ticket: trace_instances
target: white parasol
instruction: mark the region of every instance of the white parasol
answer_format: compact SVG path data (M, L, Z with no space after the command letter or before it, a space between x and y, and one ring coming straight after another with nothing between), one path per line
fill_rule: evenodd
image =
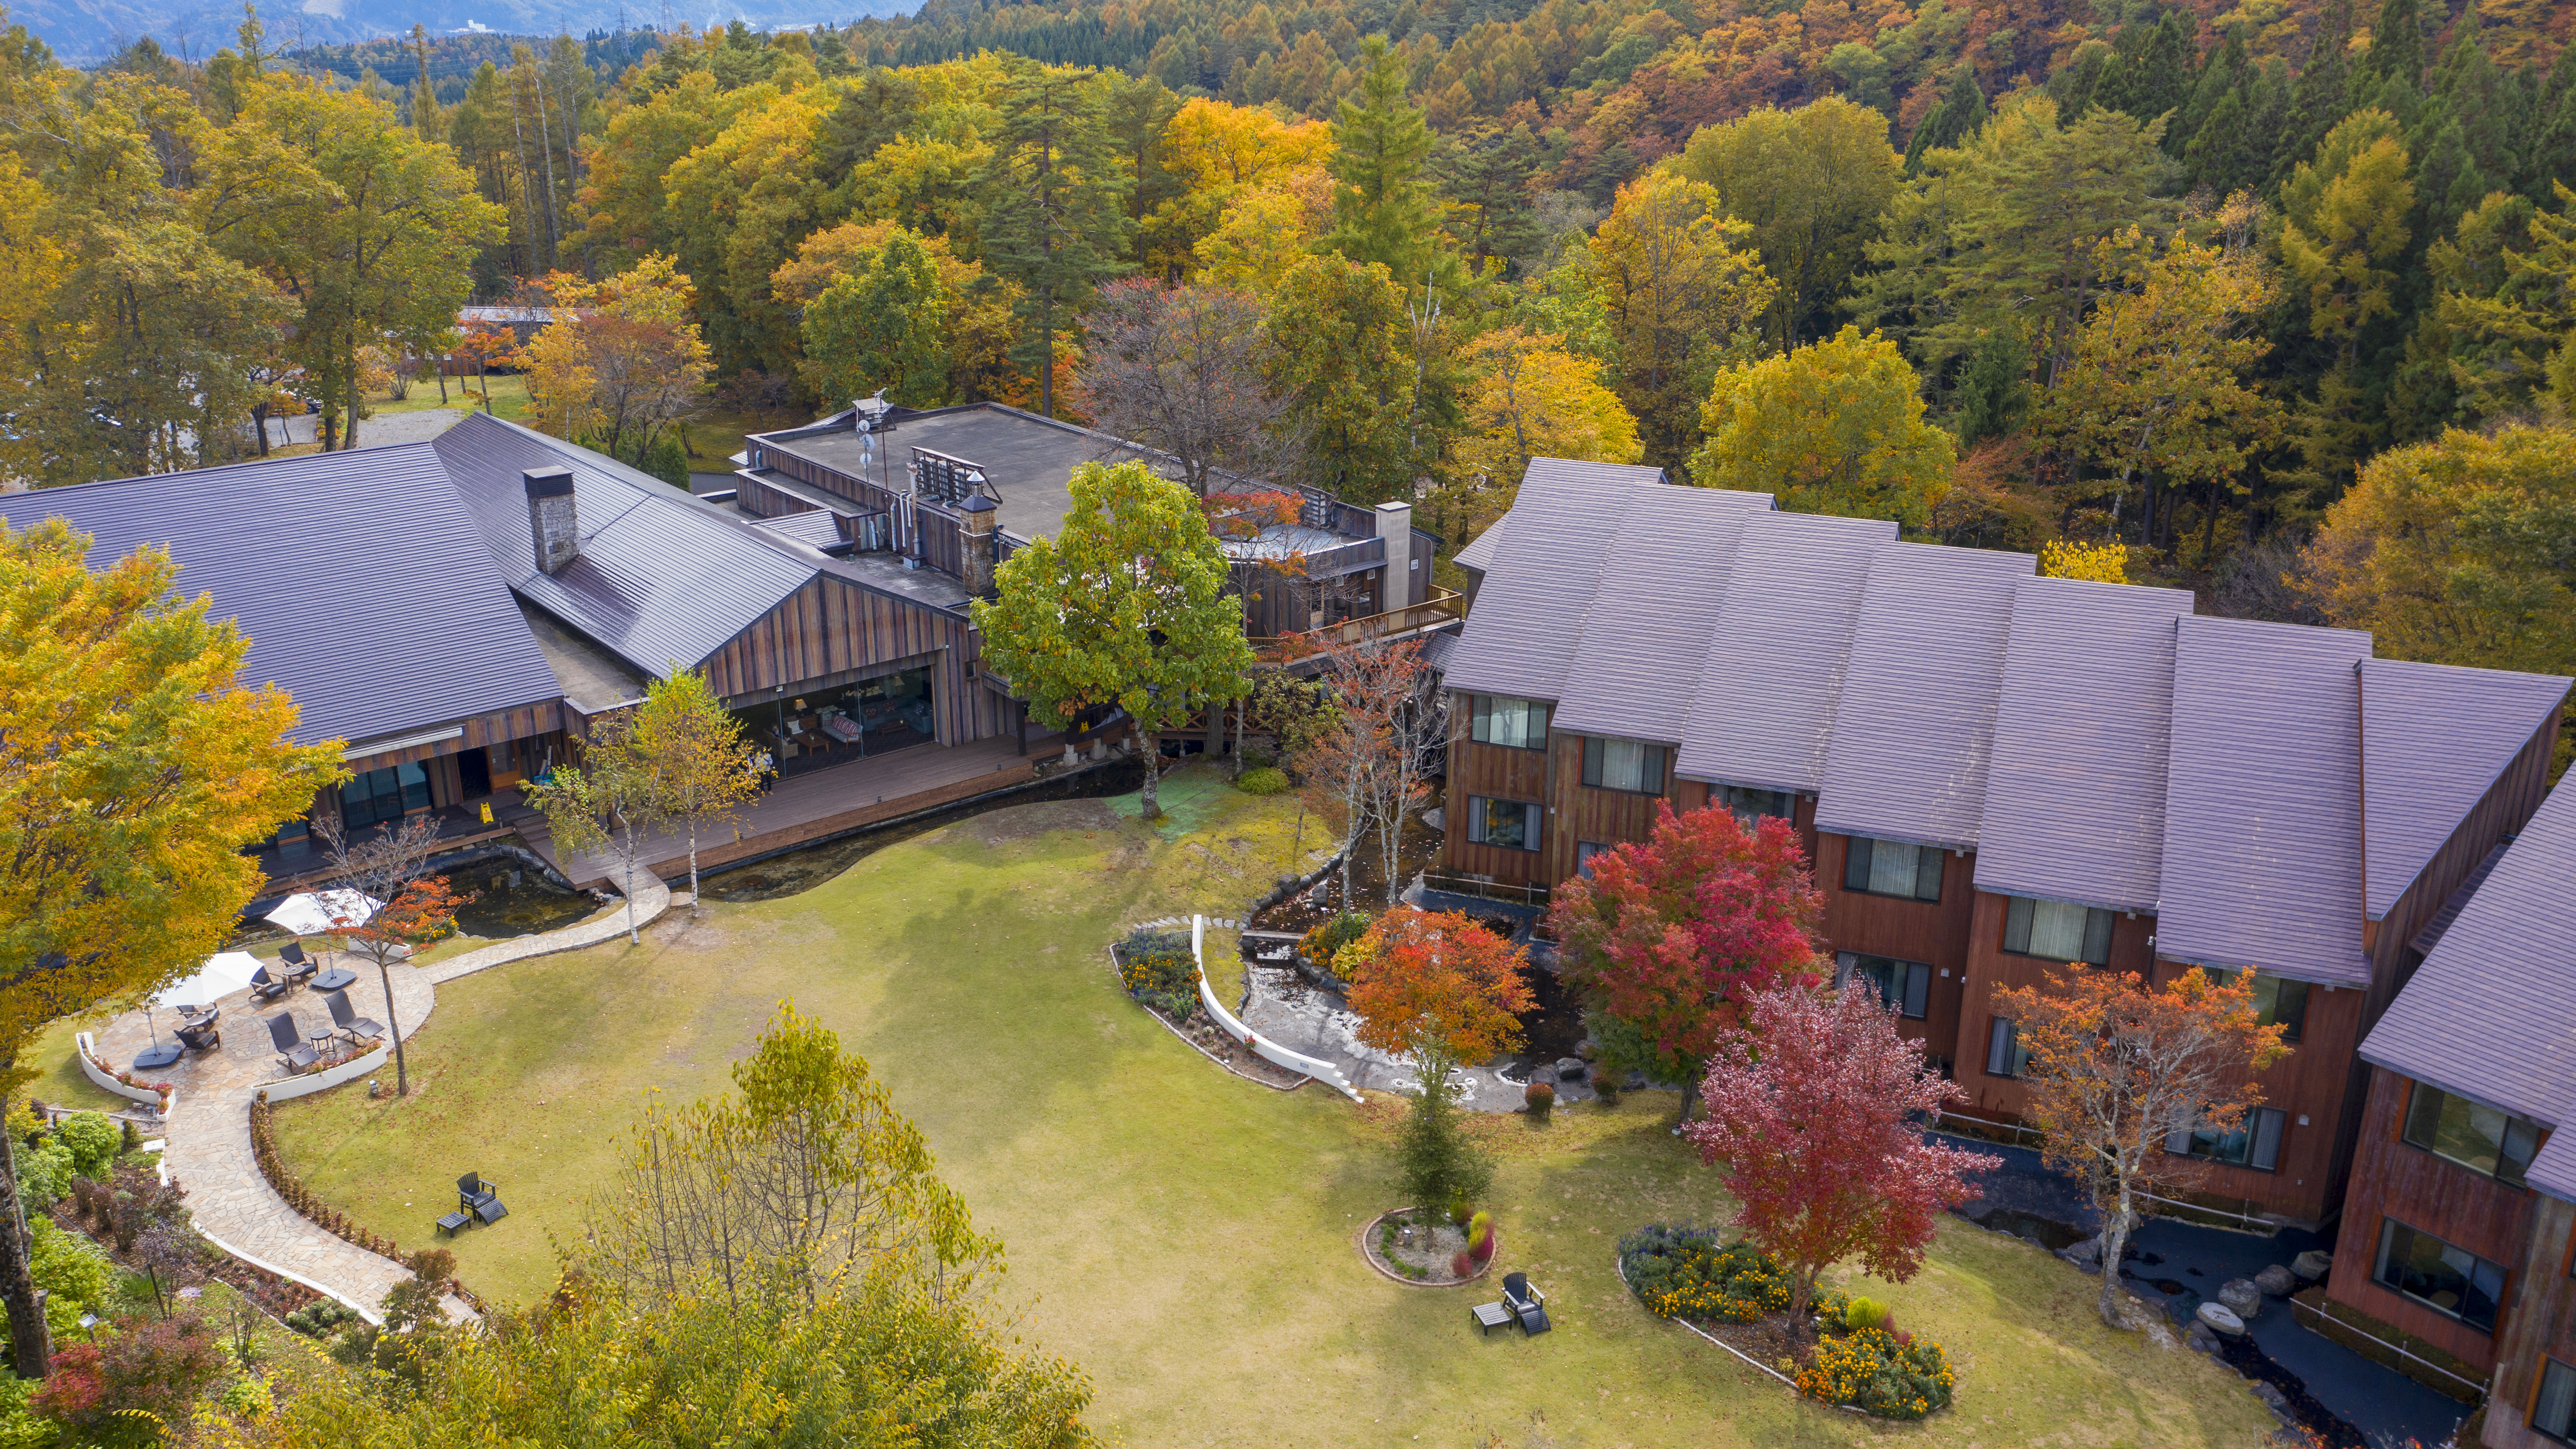
M152 998L152 1005L167 1007L198 1006L210 1005L223 996L245 989L261 963L258 958L246 952L221 952L207 959L197 973L167 988Z
M291 895L265 916L267 920L298 936L316 935L365 923L381 908L381 903L352 888L331 891Z

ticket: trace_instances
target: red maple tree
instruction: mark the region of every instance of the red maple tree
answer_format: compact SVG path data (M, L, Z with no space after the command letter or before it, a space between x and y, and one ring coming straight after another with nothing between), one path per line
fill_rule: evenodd
M1866 988L1828 993L1791 983L1752 996L1744 1029L1730 1033L1712 1057L1705 1083L1706 1116L1683 1130L1708 1163L1724 1163L1724 1186L1741 1203L1733 1222L1778 1260L1791 1277L1790 1327L1803 1333L1818 1275L1828 1266L1856 1255L1876 1278L1901 1283L1916 1273L1940 1212L1978 1196L1965 1175L1993 1167L1997 1157L1928 1143L1919 1120L1966 1092L1928 1069L1920 1043L1900 1038L1893 1018Z
M1647 842L1621 844L1591 858L1588 872L1559 886L1550 916L1564 975L1604 1013L1638 1032L1658 1053L1676 1060L1686 1083L1695 1083L1699 1066L1740 1021L1745 1001L1781 984L1811 985L1823 979L1817 925L1822 907L1796 834L1787 822L1767 816L1749 833L1728 808L1713 807L1676 815L1669 804L1659 804L1659 819ZM1681 1111L1686 1118L1692 1101L1686 1089Z
M386 1010L386 1024L397 1068L397 1095L408 1095L407 1067L390 977L390 966L418 949L455 931L457 908L477 898L478 893L453 891L444 875L410 880L393 898L365 916L335 916L332 933L342 940L347 950L377 966Z

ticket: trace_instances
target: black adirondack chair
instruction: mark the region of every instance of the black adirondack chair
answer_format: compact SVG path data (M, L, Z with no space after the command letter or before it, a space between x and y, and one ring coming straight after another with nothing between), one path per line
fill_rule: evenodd
M1524 1273L1516 1272L1506 1275L1503 1288L1505 1305L1518 1319L1525 1333L1531 1335L1548 1332L1552 1327L1545 1313L1543 1293L1529 1284Z
M480 1178L479 1173L469 1172L458 1180L459 1210L468 1213L486 1225L495 1223L507 1215L508 1210L497 1196L497 1184Z
M335 1025L340 1029L341 1035L355 1044L362 1039L382 1039L386 1033L386 1028L376 1020L357 1016L345 995L345 990L334 990L323 995Z
M317 1051L305 1041L290 1012L282 1011L266 1019L273 1045L279 1053L279 1065L291 1072L301 1071L313 1066L318 1059Z

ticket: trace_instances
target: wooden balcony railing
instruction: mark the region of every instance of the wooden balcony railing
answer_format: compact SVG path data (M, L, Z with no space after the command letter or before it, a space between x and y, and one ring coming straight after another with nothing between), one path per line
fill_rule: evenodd
M1290 635L1274 637L1255 637L1250 641L1267 662L1289 658L1330 648L1353 645L1434 628L1463 617L1465 600L1457 591L1435 587L1431 598L1422 603Z

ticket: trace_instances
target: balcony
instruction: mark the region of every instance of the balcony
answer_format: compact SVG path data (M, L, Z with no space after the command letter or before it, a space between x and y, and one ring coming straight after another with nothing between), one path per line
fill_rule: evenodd
M1285 636L1252 638L1251 642L1263 664L1289 664L1327 650L1372 642L1400 639L1439 628L1464 617L1464 597L1456 591L1435 587L1431 598L1422 603Z

